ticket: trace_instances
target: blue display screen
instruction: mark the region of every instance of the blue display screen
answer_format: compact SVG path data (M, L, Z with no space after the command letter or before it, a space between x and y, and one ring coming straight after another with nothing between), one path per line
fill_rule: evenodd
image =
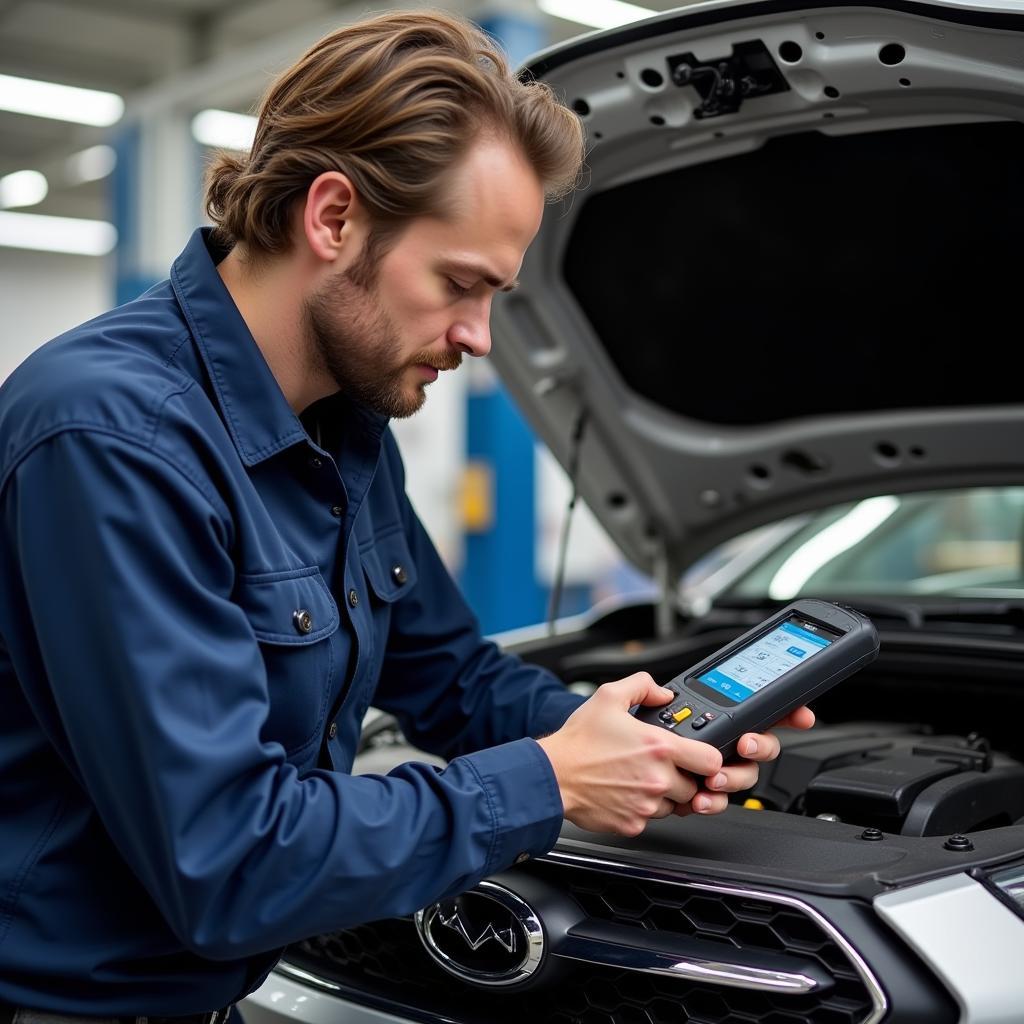
M836 637L822 627L802 619L790 618L713 668L698 676L697 680L735 702L739 703L775 681L791 668L803 663L831 644Z

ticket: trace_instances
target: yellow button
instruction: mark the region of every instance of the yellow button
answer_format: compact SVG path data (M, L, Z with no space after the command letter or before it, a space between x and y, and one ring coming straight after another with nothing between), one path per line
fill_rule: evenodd
M764 804L759 800L755 798L749 798L744 801L744 808L755 810L764 810Z
M673 720L677 723L682 722L692 715L692 711L689 707L684 707L672 715Z

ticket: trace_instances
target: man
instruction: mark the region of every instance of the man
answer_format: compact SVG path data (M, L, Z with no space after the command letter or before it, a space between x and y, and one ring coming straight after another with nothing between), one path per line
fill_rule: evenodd
M489 350L488 308L496 291L510 289L549 196L572 186L581 165L579 122L541 86L517 83L487 39L452 17L422 13L390 15L345 28L322 40L270 88L250 155L220 158L210 172L208 199L216 230L196 233L162 285L42 348L0 391L0 940L0 999L10 1020L22 1013L208 1020L259 984L286 943L370 919L408 913L554 844L563 815L585 828L637 835L652 816L723 810L728 794L756 780L754 760L722 767L716 750L635 721L629 706L662 704L668 695L645 673L605 686L583 706L555 680L486 644L403 493L403 468L386 419L414 413L435 376ZM349 775L364 711L370 703L397 715L413 743L451 759L445 771L408 763L385 777ZM759 761L777 756L778 742L769 734L743 738L740 751Z

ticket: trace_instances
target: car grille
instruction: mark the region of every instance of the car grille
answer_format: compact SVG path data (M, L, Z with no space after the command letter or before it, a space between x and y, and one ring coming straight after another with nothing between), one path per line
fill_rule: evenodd
M285 961L340 986L349 997L368 996L375 1002L387 1001L394 1009L457 1018L470 1024L530 1021L536 1024L865 1024L877 1009L865 982L838 944L812 917L792 905L694 886L643 880L549 863L535 863L530 870L570 896L590 918L627 926L707 940L749 953L793 954L821 965L834 981L827 991L797 995L733 988L578 962L557 986L534 990L483 990L464 984L442 970L423 949L411 919L389 919L310 939L287 950Z

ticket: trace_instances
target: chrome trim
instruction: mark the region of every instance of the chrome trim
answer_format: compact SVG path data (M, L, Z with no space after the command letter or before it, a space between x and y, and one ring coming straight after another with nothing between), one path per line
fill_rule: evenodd
M545 952L544 930L532 907L517 894L502 885L484 880L461 896L477 895L496 903L513 916L526 945L521 958L515 966L500 972L488 972L467 967L446 953L437 943L432 932L432 927L436 921L460 934L469 948L474 950L492 938L510 952L515 952L515 932L510 932L511 948L491 924L475 941L470 937L460 919L448 922L441 915L441 903L437 902L416 912L414 916L415 926L420 939L429 954L442 968L462 980L490 987L506 987L522 983L539 968Z
M816 979L804 975L749 967L724 960L715 961L694 957L683 959L664 952L606 942L571 935L552 953L556 956L619 969L658 975L676 979L779 994L806 994L818 990L820 986Z
M272 971L258 988L243 998L237 1005L238 1015L243 1016L245 1024L457 1024L453 1021L427 1015L378 999L362 999L357 993L335 994L320 992L309 984Z
M342 986L332 982L318 975L313 974L295 966L281 959L274 967L273 971L284 975L294 980L299 981L326 992L335 993L342 991Z
M776 893L697 881L681 873L643 868L623 862L552 850L548 854L538 857L538 861L567 865L587 870L611 872L647 881L662 882L712 893L746 897L797 908L815 921L840 948L851 963L867 989L872 1000L873 1010L860 1024L879 1024L888 1011L889 1005L883 990L864 960L844 936L815 908L797 898Z

